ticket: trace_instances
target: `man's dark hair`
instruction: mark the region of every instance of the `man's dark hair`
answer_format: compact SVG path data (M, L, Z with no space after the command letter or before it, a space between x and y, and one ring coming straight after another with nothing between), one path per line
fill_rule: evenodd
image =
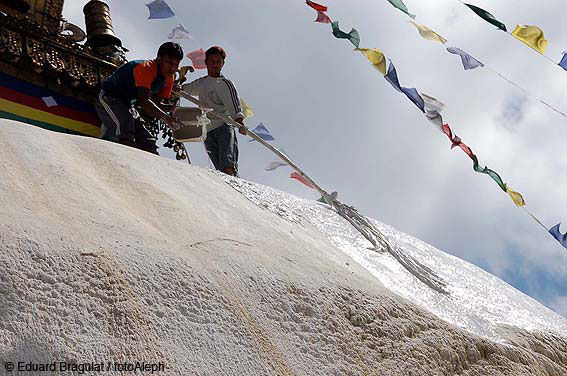
M183 52L182 48L178 43L168 42L167 42L162 44L159 48L158 53L158 57L167 56L175 58L181 61L182 60L184 55Z
M226 57L226 53L222 47L218 46L212 46L205 52L206 60L209 56L216 55L221 55L224 61Z

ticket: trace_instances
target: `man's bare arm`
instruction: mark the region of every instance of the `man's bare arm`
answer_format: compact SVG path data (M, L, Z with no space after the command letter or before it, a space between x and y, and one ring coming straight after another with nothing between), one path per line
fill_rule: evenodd
M145 115L150 117L164 120L168 123L172 123L174 120L174 118L161 109L158 105L152 101L150 97L150 93L149 89L142 87L137 87L137 103L140 108Z

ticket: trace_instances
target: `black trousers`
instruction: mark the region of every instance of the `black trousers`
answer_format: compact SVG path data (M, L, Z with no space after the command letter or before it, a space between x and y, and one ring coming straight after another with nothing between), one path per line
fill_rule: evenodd
M108 95L101 91L95 103L95 108L99 117L103 124L100 137L112 141L131 146L154 154L158 154L156 143L157 140L152 136L145 126L145 122L133 106L128 107L119 99Z

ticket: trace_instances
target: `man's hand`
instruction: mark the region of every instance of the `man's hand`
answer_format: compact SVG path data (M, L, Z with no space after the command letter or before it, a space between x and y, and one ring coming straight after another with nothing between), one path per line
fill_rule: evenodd
M243 118L238 118L234 120L240 124L239 131L239 133L243 135L247 135L248 130L246 126L245 126L243 122Z
M173 116L169 115L163 119L168 125L172 130L178 130L180 127L179 119Z
M174 85L172 89L172 93L177 94L179 94L182 90L182 85L180 84L178 85Z

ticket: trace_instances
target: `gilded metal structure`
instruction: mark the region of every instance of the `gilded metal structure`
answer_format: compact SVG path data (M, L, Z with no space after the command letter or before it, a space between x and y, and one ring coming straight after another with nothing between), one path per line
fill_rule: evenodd
M62 15L64 0L0 0L0 74L3 78L0 82L0 117L18 120L50 129L94 136L98 135L100 124L93 107L101 83L126 61L122 42L114 33L109 6L102 0L90 0L83 9L87 28L87 42L79 45L85 34L78 26L67 23ZM152 120L147 122L151 133L156 137L160 135L166 140L164 146L174 149L178 159L188 158L184 146L173 139L170 128L158 121ZM85 105L68 105L61 103L52 109L41 102L42 97L48 98L57 95L75 100ZM25 83L33 85L34 89L27 88Z
M83 10L85 16L88 44L92 46L106 45L111 44L121 45L121 41L116 36L113 29L109 6L105 2L97 0L91 0L85 6Z
M121 40L117 38L114 32L109 7L105 2L98 0L91 0L85 6L83 10L85 17L87 32L87 44L97 56L101 57L119 64L125 59L124 54L125 49L122 46Z
M93 27L89 36L93 43L78 44L72 37L61 33L65 25L62 15L64 0L0 0L0 72L24 81L53 90L61 94L92 102L102 81L125 61L124 50L121 41L114 35L108 5L99 0L91 0L85 8L90 10L87 25ZM96 14L99 9L103 14Z

